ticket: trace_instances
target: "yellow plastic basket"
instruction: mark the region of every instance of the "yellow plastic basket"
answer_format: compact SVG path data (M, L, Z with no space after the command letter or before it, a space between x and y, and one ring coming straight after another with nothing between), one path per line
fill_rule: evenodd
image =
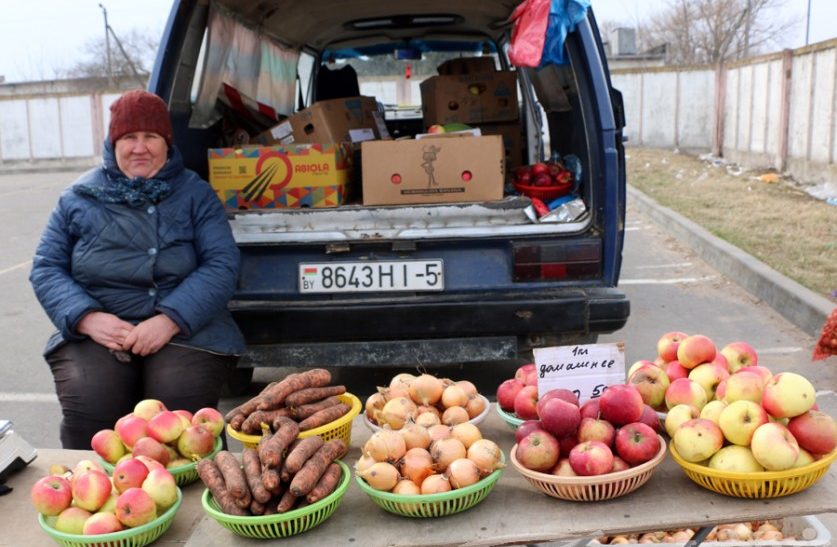
M177 485L182 487L197 481L199 477L196 467L196 461L183 465L167 468L167 469L174 477ZM205 457L214 460L214 456L223 448L223 442L220 437L216 437L212 453ZM107 474L112 476L115 466L104 460L99 457L100 462Z
M317 435L321 436L325 442L335 438L341 438L348 450L351 439L351 433L352 423L355 417L358 416L361 410L361 402L356 396L350 393L345 393L339 396L342 402L350 406L349 412L335 421L313 429L305 431L299 433L298 437L301 438ZM226 429L228 435L242 443L247 448L256 448L262 435L253 435L242 433L237 431L227 424ZM267 428L267 424L263 424L263 428Z
M201 500L204 511L223 527L240 536L258 539L273 539L287 537L302 533L320 524L329 518L338 507L349 486L351 476L348 466L340 460L334 460L341 468L342 474L341 479L334 491L324 498L310 505L279 514L260 516L238 516L226 514L220 511L208 488L203 492Z
M672 442L669 448L672 456L692 481L703 487L720 494L735 497L757 499L774 498L797 493L811 486L824 476L837 456L837 449L807 466L780 471L770 471L746 473L717 470L704 465L688 462L679 455Z
M658 435L660 442L660 450L652 459L637 466L621 471L592 476L558 476L531 470L524 467L516 458L517 443L512 449L510 455L512 464L524 477L531 485L541 492L555 498L571 501L598 501L614 499L634 491L646 483L651 477L655 470L665 458L666 450L666 444L663 438Z

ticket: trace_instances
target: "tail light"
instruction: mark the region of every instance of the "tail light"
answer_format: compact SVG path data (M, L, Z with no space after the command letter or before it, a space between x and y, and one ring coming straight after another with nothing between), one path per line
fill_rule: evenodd
M518 282L594 279L601 275L602 245L599 239L585 239L560 242L538 243L513 243L513 281Z

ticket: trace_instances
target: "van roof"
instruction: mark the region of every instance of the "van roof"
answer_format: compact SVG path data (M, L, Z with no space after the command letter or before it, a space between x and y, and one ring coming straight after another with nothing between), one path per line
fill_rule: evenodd
M312 0L298 1L276 0L217 0L221 6L235 13L242 22L271 36L287 46L295 48L310 48L316 51L353 47L389 41L441 39L471 35L476 39L484 37L497 41L508 25L508 18L520 0Z

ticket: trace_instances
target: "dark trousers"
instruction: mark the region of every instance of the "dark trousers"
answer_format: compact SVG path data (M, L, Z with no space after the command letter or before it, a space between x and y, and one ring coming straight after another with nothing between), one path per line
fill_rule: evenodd
M217 407L222 388L237 361L237 357L220 355L168 344L155 354L144 357L132 356L129 362L121 362L106 348L90 340L68 343L51 353L46 359L51 368L63 416L60 428L60 439L64 449L91 449L91 437L100 429L112 429L117 419L133 411L135 404L144 399L159 399L170 410L184 409L193 412L203 407Z

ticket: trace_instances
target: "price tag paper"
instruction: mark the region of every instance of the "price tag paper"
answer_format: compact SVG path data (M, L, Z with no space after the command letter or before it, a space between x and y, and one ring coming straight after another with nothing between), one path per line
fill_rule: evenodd
M596 344L537 348L533 350L538 380L538 397L553 389L560 388L569 389L577 395L581 404L590 399L599 397L608 385L625 383L625 364L624 343Z

